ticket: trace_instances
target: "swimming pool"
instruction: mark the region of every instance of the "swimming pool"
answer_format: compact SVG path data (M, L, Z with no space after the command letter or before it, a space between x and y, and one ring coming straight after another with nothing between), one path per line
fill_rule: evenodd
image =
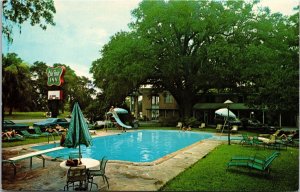
M213 134L209 133L204 133L176 131L150 130L140 130L142 131L126 132L121 134L98 137L93 138L93 145L89 147L82 146L81 149L83 157L87 158L100 159L105 156L110 160L118 160L134 162L151 162L171 153L181 149L199 141L206 139L211 138ZM68 148L64 148L64 149L48 153L46 154L54 158L68 159L68 154L74 152L78 152L78 149ZM49 145L31 147L38 150L42 150L55 147L55 144L47 144Z

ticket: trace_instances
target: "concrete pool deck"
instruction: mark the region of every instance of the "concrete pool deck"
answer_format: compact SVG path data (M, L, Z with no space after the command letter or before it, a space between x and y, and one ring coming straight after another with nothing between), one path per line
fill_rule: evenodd
M222 143L222 141L210 140L203 140L162 158L161 159L151 163L135 163L116 161L108 161L106 169L106 175L108 176L110 188L108 190L106 184L105 186L101 178L97 178L100 188L99 190L124 191L155 191L162 187L166 182L170 180L202 158L215 148ZM9 190L40 191L62 191L66 182L66 171L59 167L60 161L55 161L47 160L45 169L42 166L42 160L37 158L33 158L33 167L31 171L29 168L29 159L21 160L17 165L17 175L15 179L13 179L13 170L11 165L7 164L3 164L2 175L2 190ZM18 147L2 149L3 159L19 155L28 153L31 145ZM106 132L102 131L97 131L97 136L120 133L115 131L110 131Z

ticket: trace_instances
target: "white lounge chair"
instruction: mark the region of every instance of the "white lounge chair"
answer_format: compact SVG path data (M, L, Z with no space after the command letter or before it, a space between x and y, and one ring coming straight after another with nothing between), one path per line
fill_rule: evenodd
M220 132L222 129L222 124L217 124L216 129L216 131Z
M201 128L205 128L205 123L200 123L202 124L198 127L201 129Z
M238 131L238 126L237 125L233 125L231 131L233 133L237 133Z
M183 126L182 122L178 122L178 124L176 126L177 128L182 129Z

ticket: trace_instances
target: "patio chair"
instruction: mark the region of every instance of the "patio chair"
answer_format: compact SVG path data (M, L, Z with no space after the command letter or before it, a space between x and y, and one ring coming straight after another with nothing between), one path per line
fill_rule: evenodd
M104 156L101 161L100 165L100 169L98 170L89 170L88 173L88 182L92 184L91 185L90 191L92 188L93 183L98 189L98 184L94 182L93 181L94 177L98 176L102 176L103 180L103 181L107 183L109 189L108 177L105 174L106 165L108 160L107 160L105 156Z
M181 130L183 127L183 123L181 122L177 122L179 123L175 126Z
M249 145L253 145L253 140L246 134L242 134L242 141L241 139L240 144L245 145L243 144Z
M221 132L222 128L222 124L217 124L216 129L217 132Z
M233 133L237 133L238 131L238 126L237 125L233 125L231 131Z
M37 135L44 136L48 136L51 134L47 132L42 132L40 128L41 127L34 127L34 130Z
M26 130L22 130L21 132L25 137L32 138L37 138L41 136L37 134L31 134Z
M83 166L70 167L68 170L67 175L67 182L65 186L64 187L64 192L66 188L68 191L71 184L73 188L73 190L78 190L82 191L87 190L88 187L87 172L86 166L83 165Z
M205 128L205 123L201 123L201 125L199 127L200 129Z

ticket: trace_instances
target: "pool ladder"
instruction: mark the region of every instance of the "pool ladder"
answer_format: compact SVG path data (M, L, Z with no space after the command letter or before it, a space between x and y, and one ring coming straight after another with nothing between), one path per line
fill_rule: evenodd
M56 148L55 136L51 133L48 135L48 143L50 143L50 138L49 140L50 135L51 135L53 142L55 145Z

